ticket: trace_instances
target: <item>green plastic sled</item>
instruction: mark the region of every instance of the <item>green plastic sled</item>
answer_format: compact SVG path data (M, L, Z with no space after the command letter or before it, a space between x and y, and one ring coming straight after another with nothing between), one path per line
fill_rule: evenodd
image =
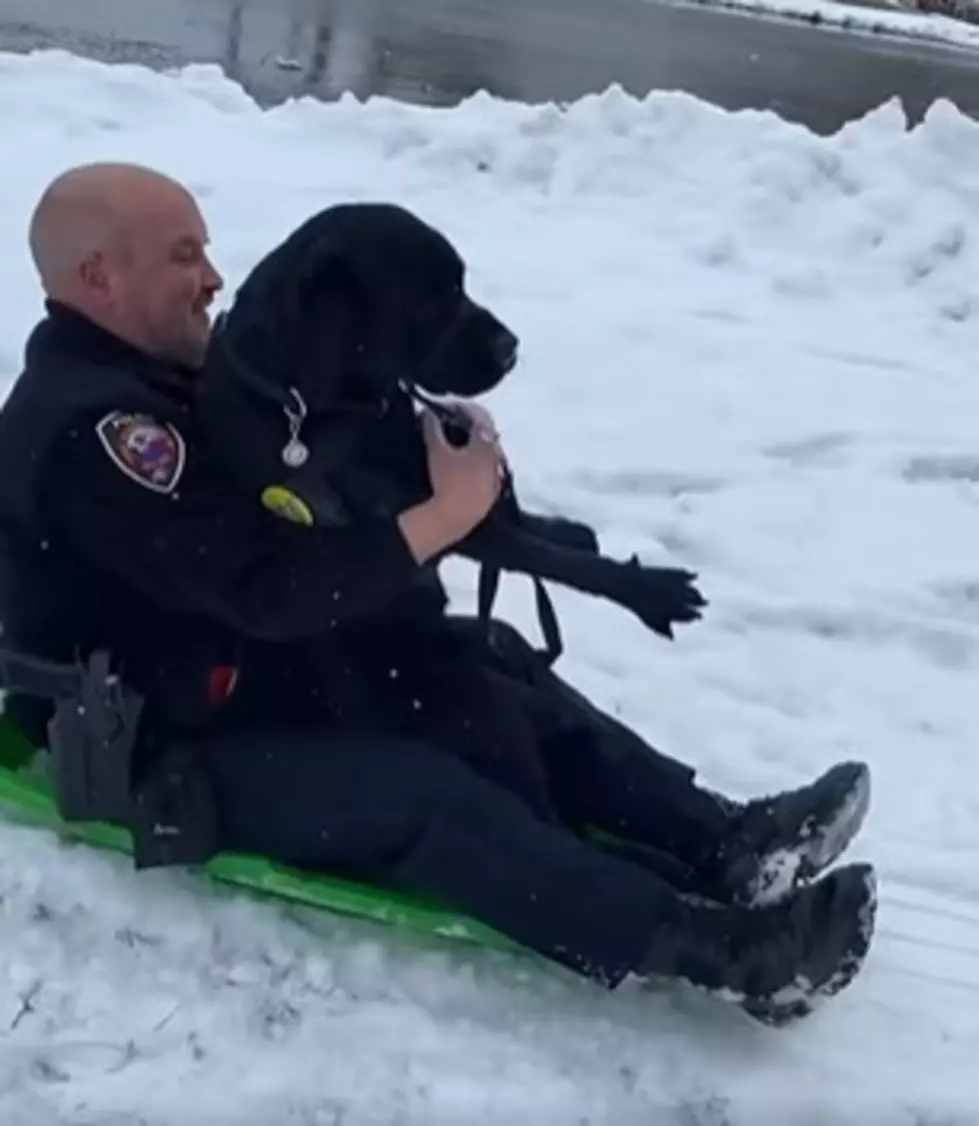
M431 903L381 888L290 868L257 856L235 853L221 853L202 868L207 877L257 893L327 911L367 919L422 934L435 935L487 947L513 951L519 949L512 940L473 919L450 912ZM60 817L45 781L32 767L37 752L12 724L0 714L0 805L16 818L53 830L63 837L130 854L133 850L129 832L107 823L65 823Z

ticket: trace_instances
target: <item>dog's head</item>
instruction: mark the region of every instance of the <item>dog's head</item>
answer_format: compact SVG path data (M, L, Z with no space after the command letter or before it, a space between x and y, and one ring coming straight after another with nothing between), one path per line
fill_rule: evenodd
M403 208L379 203L333 206L308 220L256 265L237 292L232 307L217 323L199 386L199 415L215 451L247 488L261 491L284 482L309 497L349 459L355 444L390 434L387 422L412 408L399 389L407 386L435 395L477 396L496 386L516 364L518 339L497 317L467 296L464 261L446 238ZM291 476L287 454L291 409L302 407L301 440L311 451L307 462Z
M402 381L436 395L477 396L495 387L516 364L518 339L504 323L466 294L464 261L447 238L403 208L384 204L346 204L330 208L309 219L252 270L219 328L238 355L250 368L281 387L295 386L313 412L373 403L390 397Z

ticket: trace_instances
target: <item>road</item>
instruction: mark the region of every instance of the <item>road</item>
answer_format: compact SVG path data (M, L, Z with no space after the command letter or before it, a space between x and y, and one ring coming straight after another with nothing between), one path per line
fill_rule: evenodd
M135 61L158 67L197 61L219 62L262 103L270 104L301 92L329 98L344 87L446 105L482 87L503 96L529 101L568 100L616 82L639 96L654 88L684 90L727 108L769 109L822 133L831 132L891 98L899 96L914 121L939 97L949 98L970 116L979 117L979 51L871 34L862 34L672 0L331 0L16 0L0 0L0 48L18 50L57 46L105 60Z

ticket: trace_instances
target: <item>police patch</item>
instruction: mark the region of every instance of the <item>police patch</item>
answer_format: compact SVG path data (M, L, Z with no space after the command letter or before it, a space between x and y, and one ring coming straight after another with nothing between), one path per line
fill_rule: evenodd
M137 483L162 494L171 494L178 483L184 468L186 453L184 440L174 427L158 423L148 415L115 411L106 416L97 424L96 431L103 446L116 466Z

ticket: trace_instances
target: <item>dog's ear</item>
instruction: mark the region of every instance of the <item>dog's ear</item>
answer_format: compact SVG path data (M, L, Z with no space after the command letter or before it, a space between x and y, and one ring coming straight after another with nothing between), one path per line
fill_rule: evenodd
M401 366L398 304L387 299L371 274L346 240L331 240L311 250L298 280L297 352L299 389L307 396L311 411L338 407L375 407L394 392Z
M342 255L319 253L305 260L294 282L291 338L283 351L291 353L291 369L284 374L303 396L311 412L317 413L330 411L356 395L357 378L354 368L362 333L360 307L362 300L356 280L349 263Z

